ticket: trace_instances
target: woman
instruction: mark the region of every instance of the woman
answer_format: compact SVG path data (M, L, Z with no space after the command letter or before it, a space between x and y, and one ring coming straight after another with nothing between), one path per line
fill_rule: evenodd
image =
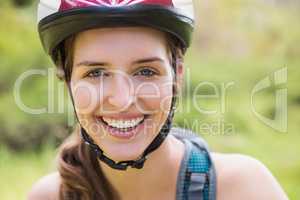
M191 34L193 29L192 2L183 0L52 0L40 1L39 10L39 32L45 50L52 58L58 69L58 75L67 85L74 107L75 115L78 120L78 126L70 138L62 145L59 157L59 172L46 176L36 183L29 194L29 200L42 199L99 199L144 200L161 199L165 200L200 199L263 199L282 200L287 198L279 185L270 173L260 162L246 156L217 154L208 152L205 142L187 130L179 129L171 129L172 120L176 103L176 97L182 81L184 65L183 56L190 43Z

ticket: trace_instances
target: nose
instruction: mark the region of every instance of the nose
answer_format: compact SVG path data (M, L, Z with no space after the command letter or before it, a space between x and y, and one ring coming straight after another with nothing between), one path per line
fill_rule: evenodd
M112 80L108 97L108 103L113 107L119 111L123 111L130 107L132 104L134 100L134 88L132 83L129 77L122 74L115 74Z

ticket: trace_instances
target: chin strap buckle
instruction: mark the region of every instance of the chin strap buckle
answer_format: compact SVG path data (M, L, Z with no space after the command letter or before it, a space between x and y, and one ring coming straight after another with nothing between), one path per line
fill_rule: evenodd
M131 168L135 168L139 169L143 168L144 164L144 163L146 160L147 159L146 156L143 156L137 160L134 161L131 166L133 167Z

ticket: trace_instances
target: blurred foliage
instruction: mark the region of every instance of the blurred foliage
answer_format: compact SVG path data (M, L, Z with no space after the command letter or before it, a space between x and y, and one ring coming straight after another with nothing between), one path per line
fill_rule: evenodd
M23 7L31 6L32 5L34 1L32 0L5 0L7 1L2 1L0 2L0 6L3 5L11 5L18 8Z
M13 0L14 5L17 7L22 7L30 5L33 1L34 0Z
M32 151L24 151L17 154L12 151L0 146L0 177L1 175L0 184L0 192L2 200L15 200L26 199L26 195L28 192L28 190L35 181L42 176L51 171L55 171L55 163L53 158L55 157L57 152L53 150L53 146L48 145L44 145L41 151L36 152Z
M27 10L16 9L9 4L5 4L0 13L1 24L0 29L0 117L0 127L1 131L0 138L0 143L5 144L15 150L19 150L31 148L39 148L45 142L51 140L55 142L57 138L61 138L61 134L65 134L63 116L53 117L48 114L38 115L33 115L23 112L16 104L15 98L13 94L17 78L25 71L31 69L40 69L47 70L46 67L51 66L49 60L45 55L41 47L37 31L36 30L35 16L30 11L34 8L27 8ZM47 105L47 93L46 76L33 76L29 81L24 81L20 90L21 92L20 96L25 103L31 105L36 108Z
M197 24L193 44L187 55L185 64L187 79L186 89L177 111L175 124L193 129L205 137L214 151L244 153L255 157L265 163L283 186L291 199L296 199L300 194L296 187L300 182L300 163L298 142L300 137L297 131L300 127L299 121L300 103L299 81L300 75L300 28L299 24L300 16L300 3L296 0L283 1L277 0L253 1L247 0L219 1L196 1ZM55 153L54 149L70 131L67 126L67 119L68 103L64 102L64 113L58 113L58 89L59 83L56 79L53 92L55 101L53 113L34 115L22 111L16 104L14 93L14 89L17 78L29 69L46 70L53 65L43 51L36 30L36 19L35 14L36 2L20 9L26 3L22 1L1 1L0 6L0 128L0 171L1 199L21 199L35 179L50 170L46 163L54 157ZM279 88L288 88L288 133L281 133L262 123L251 111L250 97L251 91L258 82L284 66L288 68L288 83ZM25 104L36 108L47 106L48 94L47 76L33 76L22 84L21 91L21 97ZM208 110L215 109L219 112L210 115L197 112L196 109L188 109L193 102L192 95L199 83L204 81L214 83L219 91L227 84L232 82L232 86L226 89L225 102L223 113L220 104L220 98L205 100L197 100L198 105ZM264 91L256 97L255 106L259 112L266 116L274 117L275 95L276 86ZM216 92L210 87L201 87L200 93L208 95ZM14 197L10 188L1 186L8 185L14 185L18 182L18 191ZM10 174L21 174L25 177L10 177ZM203 129L199 130L200 124L208 124ZM226 132L226 128L232 128L232 131ZM51 147L45 150L45 143ZM31 149L41 153L34 153ZM65 90L64 97L68 96Z

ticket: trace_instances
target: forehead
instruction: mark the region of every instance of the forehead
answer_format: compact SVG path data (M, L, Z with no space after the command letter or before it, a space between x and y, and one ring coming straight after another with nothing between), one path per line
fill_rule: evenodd
M141 27L119 27L117 28L107 28L93 29L82 32L77 35L75 41L74 48L74 52L75 60L77 56L87 58L102 55L108 58L109 57L115 55L121 56L120 54L124 55L129 56L128 54L132 54L136 55L143 54L167 54L167 41L166 36L164 33L151 28Z

